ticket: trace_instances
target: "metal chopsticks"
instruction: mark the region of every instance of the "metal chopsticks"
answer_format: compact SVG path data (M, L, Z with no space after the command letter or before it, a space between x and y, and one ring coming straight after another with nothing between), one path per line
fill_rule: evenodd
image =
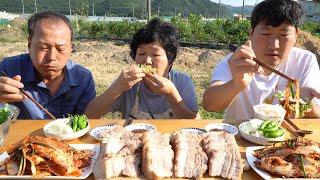
M24 88L19 88L20 92L24 95L34 103L47 114L50 118L54 119L58 119L55 116L46 109L31 96L24 90L22 89ZM4 71L0 71L3 76L10 78Z

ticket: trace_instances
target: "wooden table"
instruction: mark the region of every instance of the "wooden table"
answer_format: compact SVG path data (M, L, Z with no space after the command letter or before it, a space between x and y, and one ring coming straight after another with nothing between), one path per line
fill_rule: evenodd
M0 152L3 152L8 145L16 142L22 139L28 135L43 135L42 127L50 120L17 120L12 122L7 139L5 141L4 145L0 148ZM149 123L155 125L160 132L166 133L170 133L180 129L180 128L193 127L204 128L207 124L212 123L222 122L222 120L135 120L134 123L143 123L141 122ZM314 133L305 137L313 140L320 142L320 119L300 119L298 120L292 120L302 129L306 129L313 130ZM257 146L241 138L240 133L236 137L237 142L240 148L242 158L245 158L245 153L246 147L253 146ZM124 121L122 120L90 120L90 124L91 128L101 125L112 123L116 123L122 125ZM88 134L76 140L68 141L66 142L70 144L81 143L86 143L95 144L100 142L93 140ZM262 178L252 170L243 173L242 179L249 180L256 180ZM92 175L87 179L93 179L93 175ZM291 135L286 132L288 137Z

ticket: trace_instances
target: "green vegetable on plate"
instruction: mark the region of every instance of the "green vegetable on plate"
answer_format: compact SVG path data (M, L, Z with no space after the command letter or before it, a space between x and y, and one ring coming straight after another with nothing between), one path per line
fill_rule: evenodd
M258 130L262 132L263 136L267 138L276 138L282 136L284 133L283 129L281 129L279 125L276 122L272 121L265 121L259 126Z
M71 126L74 132L76 132L86 128L88 125L87 121L87 117L84 115L77 115L71 116L73 115L68 115L69 119L70 117L69 126Z

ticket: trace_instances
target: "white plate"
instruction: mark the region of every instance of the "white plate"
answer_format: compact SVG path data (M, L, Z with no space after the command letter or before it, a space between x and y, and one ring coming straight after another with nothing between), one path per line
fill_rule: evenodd
M249 164L252 169L264 179L266 180L273 179L277 179L281 180L284 179L284 178L273 176L271 175L267 172L260 169L255 166L254 161L255 161L259 160L254 156L253 155L254 150L260 149L264 147L265 146L254 146L252 147L247 147L246 150L246 157ZM310 178L285 178L286 179L297 179L306 180L310 179L311 180Z
M234 126L229 124L223 123L211 123L205 126L205 130L208 132L210 132L211 129L219 129L224 130L229 133L233 135L239 134L238 133L238 129Z
M81 137L87 133L89 131L90 127L89 121L87 121L87 127L79 131L68 134L53 134L48 132L48 128L57 123L60 123L61 121L65 123L67 123L71 120L68 118L62 118L50 122L46 124L43 128L43 133L44 131L45 136L50 137L54 137L58 138L58 139L63 141L64 140L72 140Z
M256 127L261 126L259 125L263 123L263 120L257 119L252 119L252 120L244 122L239 125L239 130L242 137L250 142L255 143L253 144L266 145L272 145L274 141L275 142L280 141L284 141L286 137L285 136L285 132L282 136L275 138L271 138L259 137L252 135L244 131L246 125L250 122L252 125L252 126ZM280 128L283 130L284 130L281 126Z
M107 131L111 129L116 127L118 125L114 124L110 124L106 125L98 126L92 129L89 133L90 136L94 139L99 141L103 141L107 139L102 137L101 138L100 134L105 131Z
M92 172L92 168L96 159L97 159L99 153L100 145L98 144L71 144L69 145L73 147L77 150L89 150L95 153L91 160L91 165L88 167L83 168L82 171L81 176L77 177L71 176L52 176L36 177L28 175L18 176L0 176L0 179L86 179ZM7 152L5 152L0 155L0 162L3 162L8 156Z
M246 157L248 162L252 169L264 179L270 179L273 177L267 172L259 169L255 166L254 161L255 161L259 160L254 156L253 155L254 150L260 149L264 147L265 146L255 146L251 147L247 147L246 150Z

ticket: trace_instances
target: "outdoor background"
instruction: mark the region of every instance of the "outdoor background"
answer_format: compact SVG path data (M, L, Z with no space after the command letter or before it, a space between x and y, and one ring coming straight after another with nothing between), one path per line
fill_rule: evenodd
M75 48L71 58L91 70L95 79L97 94L102 93L119 74L121 70L127 67L132 60L129 55L128 43L136 30L145 25L148 14L146 0L0 0L0 59L9 56L17 55L28 51L27 42L26 20L32 13L46 9L51 9L66 14L72 21L75 34ZM240 45L247 39L250 26L250 20L251 11L259 0L231 0L212 0L151 0L151 12L153 17L159 17L172 23L179 28L182 47L174 64L174 69L184 72L190 75L194 82L197 94L201 117L207 119L223 118L223 112L211 113L204 111L201 107L202 96L205 88L209 85L212 70L222 57L230 52L227 48L230 43ZM299 38L297 46L312 51L320 60L320 1L301 1L306 13L305 22L302 27L302 33ZM119 114L108 114L106 118L120 118Z

